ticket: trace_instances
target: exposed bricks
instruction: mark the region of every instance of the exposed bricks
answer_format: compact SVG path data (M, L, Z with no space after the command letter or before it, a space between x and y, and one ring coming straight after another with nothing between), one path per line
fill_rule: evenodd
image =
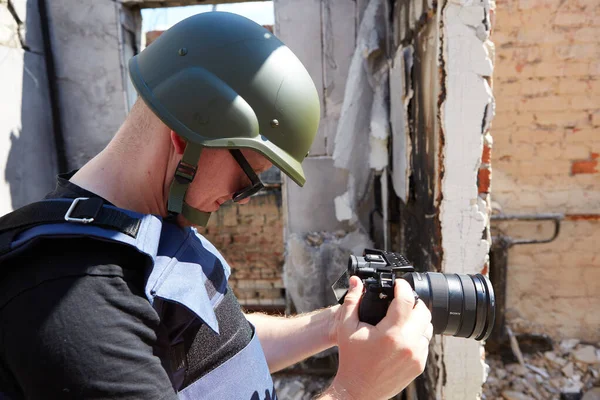
M549 8L554 9L560 5L561 1L559 0L522 0L518 2L518 10L525 10L538 9Z
M591 153L589 159L585 160L577 160L572 162L571 171L571 175L584 174L591 174L598 173L597 167L598 165L598 161L599 153Z
M485 144L483 150L482 158L481 163L484 164L488 165L491 164L491 146L487 144Z
M554 22L555 26L577 27L581 27L586 25L590 20L589 15L582 13L558 12L555 18Z
M550 244L516 247L509 252L508 306L516 308L528 318L546 328L544 333L600 340L600 333L587 314L589 309L600 306L600 295L591 281L586 293L586 306L582 308L571 296L582 289L581 280L560 280L559 275L567 265L572 277L593 273L597 277L600 248L594 244L598 241L600 198L599 160L600 153L600 3L596 0L507 0L496 3L495 24L491 39L495 45L494 93L497 107L491 131L494 138L492 157L494 169L493 199L508 213L533 213L558 212L566 214L558 239ZM520 237L540 237L540 230L551 234L552 227L531 226L531 232L520 227L506 231ZM479 170L480 191L485 189L487 172Z
M600 214L568 214L564 216L566 220L575 221L600 221Z
M479 194L486 194L490 192L491 182L491 159L492 153L491 138L489 141L484 143L482 155L480 168L478 171L477 179L478 191Z
M283 261L283 222L281 216L279 192L269 192L265 194L253 197L247 205L237 205L223 206L212 216L208 226L199 231L219 249L232 268L232 274L229 282L240 302L245 305L252 305L267 304L277 306L284 304L282 273Z
M478 190L479 193L489 193L490 186L491 180L491 169L487 168L481 168L478 172L477 178Z
M146 32L146 38L145 36L146 42L146 46L148 46L160 36L164 31L160 30L153 30L155 31L150 31Z
M600 27L583 27L573 33L573 40L580 43L586 43L590 42L593 43L597 43L600 36Z

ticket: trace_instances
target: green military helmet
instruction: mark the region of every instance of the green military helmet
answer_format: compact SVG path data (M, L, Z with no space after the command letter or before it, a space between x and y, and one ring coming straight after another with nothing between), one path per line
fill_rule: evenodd
M225 12L207 12L187 18L166 31L149 46L129 61L129 73L136 89L145 102L167 126L186 139L187 145L169 195L169 212L182 213L192 222L204 226L210 214L193 209L184 203L185 192L194 175L202 147L225 148L250 148L262 154L300 186L306 182L301 163L308 153L317 131L320 115L320 104L316 88L306 69L290 49L266 29L245 17Z

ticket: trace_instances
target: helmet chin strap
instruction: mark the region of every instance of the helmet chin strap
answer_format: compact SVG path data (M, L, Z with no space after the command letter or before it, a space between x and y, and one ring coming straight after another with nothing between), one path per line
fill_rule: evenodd
M202 227L206 226L212 213L198 210L192 207L185 202L185 196L189 186L193 180L196 174L198 161L202 150L201 146L188 142L184 151L182 158L177 167L174 178L170 187L168 203L168 212L172 215L182 214L191 223Z

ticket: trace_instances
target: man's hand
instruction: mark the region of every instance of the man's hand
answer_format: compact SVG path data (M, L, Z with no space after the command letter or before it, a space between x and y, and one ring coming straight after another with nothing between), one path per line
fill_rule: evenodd
M386 316L375 326L360 322L358 316L358 308L363 288L361 280L353 275L350 280L350 288L341 307L337 312L335 328L336 341L339 348L339 365L337 374L330 388L322 395L321 399L370 400L389 399L401 391L424 370L428 354L429 344L433 331L430 312L421 300L416 303L410 285L403 279L396 279L395 296L388 309Z

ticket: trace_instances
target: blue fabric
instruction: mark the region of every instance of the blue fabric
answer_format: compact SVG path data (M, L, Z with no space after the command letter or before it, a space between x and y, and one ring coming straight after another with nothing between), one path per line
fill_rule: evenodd
M72 222L57 223L40 225L29 229L19 234L12 243L11 249L14 250L24 245L36 237L45 236L63 237L68 236L86 236L118 242L137 248L141 252L152 258L156 257L159 245L160 233L162 226L162 218L157 216L140 214L106 205L104 207L118 210L127 214L131 217L141 219L142 221L136 238L127 235L110 229L106 229L92 224L83 224ZM61 199L51 201L66 201Z
M116 209L142 221L136 238L91 224L84 224L69 222L40 225L27 230L18 235L11 246L13 250L25 245L35 238L45 236L57 237L84 236L122 243L136 248L153 259L153 267L148 273L145 292L147 298L153 305L155 297L180 304L190 310L216 333L220 333L214 309L223 299L231 269L223 257L213 245L193 228L181 228L173 223L163 221L160 216L140 214L111 206L103 206ZM68 199L47 200L50 201L73 201Z
M218 324L214 309L224 297L230 272L230 267L214 246L193 228L181 228L174 224L164 223L160 238L160 244L153 268L146 284L146 295L152 304L155 297L181 304L191 310L209 326L214 332L219 333Z

